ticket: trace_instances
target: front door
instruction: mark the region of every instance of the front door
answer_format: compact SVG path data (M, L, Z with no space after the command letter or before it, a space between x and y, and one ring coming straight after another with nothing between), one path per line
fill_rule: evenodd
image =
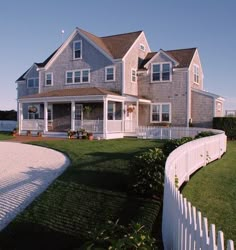
M136 126L136 107L133 105L127 104L123 105L125 106L125 115L124 113L125 119L125 132L131 132L129 133L135 132Z

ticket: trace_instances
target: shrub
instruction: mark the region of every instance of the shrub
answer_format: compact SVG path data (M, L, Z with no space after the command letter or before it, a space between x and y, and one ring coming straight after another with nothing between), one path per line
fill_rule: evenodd
M209 136L215 135L216 134L211 131L203 131L199 133L195 136L195 139L197 139Z
M143 226L138 223L134 223L134 222L130 224L126 227L122 225L118 224L118 221L115 222L109 221L105 224L97 229L96 227L93 232L90 232L93 240L86 242L82 249L99 249L104 250L102 249L117 250L128 249L132 250L137 249L157 249L155 245L155 239L150 236L149 232L146 231Z
M236 128L231 128L233 129L229 130L227 135L229 139L234 140L236 139Z
M166 158L165 157L162 150L158 148L154 148L135 157L130 163L130 172L132 183L131 189L137 194L150 197L156 195L161 195L163 191L164 179L164 167Z
M213 128L225 131L225 134L231 139L236 139L235 128L236 130L236 117L215 117L213 120Z
M193 138L191 137L184 137L180 139L175 139L167 141L163 146L163 152L166 157L173 151L178 147L185 143L186 143L193 140Z

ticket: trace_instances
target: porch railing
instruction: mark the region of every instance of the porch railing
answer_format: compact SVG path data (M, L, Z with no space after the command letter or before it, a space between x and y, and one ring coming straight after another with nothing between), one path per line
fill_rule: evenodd
M40 131L44 130L44 120L36 119L26 119L22 120L22 122L21 129L24 130Z
M102 133L103 131L103 120L75 120L75 130L78 130L82 128L86 130L87 131L95 133Z

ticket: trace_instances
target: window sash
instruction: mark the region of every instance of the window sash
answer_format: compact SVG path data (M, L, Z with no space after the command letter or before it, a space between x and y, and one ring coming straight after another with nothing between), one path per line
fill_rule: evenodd
M73 46L73 51L74 59L81 59L82 57L82 41L74 41Z
M114 81L114 71L115 73L114 67L107 67L106 70L106 79L105 77L106 81Z
M136 82L136 70L132 69L131 72L131 80L132 82Z
M195 83L199 83L199 67L196 65L194 65L194 81Z
M37 88L39 85L39 78L30 78L28 79L27 80L27 87L30 88Z
M90 81L90 70L77 70L75 71L70 71L66 72L66 84L70 84L85 83L89 83Z
M52 73L47 73L45 79L46 77L45 85L48 86L52 85Z
M152 65L151 80L152 82L163 81L170 81L171 79L171 67L170 63L163 63L155 64L157 63L153 64Z
M151 112L151 122L170 122L170 104L165 104L161 103L163 104L152 104Z

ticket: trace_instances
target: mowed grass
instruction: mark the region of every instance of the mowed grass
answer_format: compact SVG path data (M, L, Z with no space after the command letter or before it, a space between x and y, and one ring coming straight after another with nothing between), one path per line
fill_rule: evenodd
M102 141L72 140L68 139L60 141L51 141L33 142L35 144L56 149L66 154L71 159L71 164L67 170L41 195L21 214L5 229L0 234L0 249L13 249L17 247L21 249L71 249L78 248L87 239L91 236L88 232L101 225L108 220L114 220L119 219L121 224L127 224L132 221L136 221L144 224L147 229L151 231L155 222L160 209L160 202L153 200L134 197L128 194L129 179L128 174L128 166L129 162L135 155L154 147L160 147L162 142L155 140L123 139Z
M12 139L13 138L10 132L0 132L0 140L5 140Z
M184 187L183 191L183 195L195 206L202 212L203 216L207 217L210 223L216 225L217 230L221 230L224 232L225 240L230 239L234 240L236 243L236 141L229 141L227 145L227 151L225 155L221 159L210 164L205 167L196 173L191 179L188 184Z

